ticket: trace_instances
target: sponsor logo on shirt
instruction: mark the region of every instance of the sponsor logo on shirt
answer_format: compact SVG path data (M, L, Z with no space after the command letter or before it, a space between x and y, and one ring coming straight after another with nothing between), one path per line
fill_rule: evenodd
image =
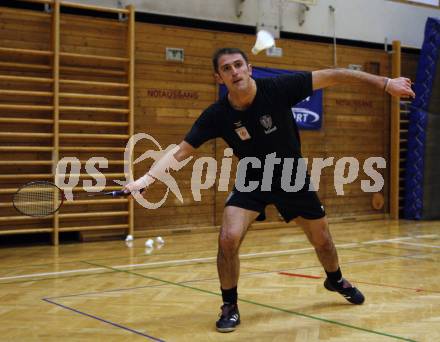
M236 132L242 141L251 139L251 137L249 133L246 128L247 127L242 126L235 129L235 133Z
M264 127L265 131L265 134L269 134L277 130L277 127L273 125L272 117L269 115L264 115L260 117L260 124Z

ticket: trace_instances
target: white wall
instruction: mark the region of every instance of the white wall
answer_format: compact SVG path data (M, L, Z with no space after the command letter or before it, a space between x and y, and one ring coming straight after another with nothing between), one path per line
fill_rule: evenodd
M117 7L118 3L122 3L122 5L133 4L137 11L232 23L255 26L262 16L260 9L265 7L263 3L268 3L273 7L280 6L280 22L283 31L332 37L334 28L332 15L329 10L330 5L335 8L336 36L340 38L382 43L387 39L389 43L393 40L400 40L403 46L420 48L423 41L424 28L427 17L440 17L440 9L411 5L388 0L320 0L305 13L305 22L301 27L298 23L298 16L301 5L287 0L245 0L243 4L243 15L238 19L236 15L236 3L240 0L81 0L73 0L73 1L104 6Z

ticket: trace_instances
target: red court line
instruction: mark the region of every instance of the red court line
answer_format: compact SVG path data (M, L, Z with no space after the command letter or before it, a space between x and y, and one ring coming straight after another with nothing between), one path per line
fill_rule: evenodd
M376 283L367 282L361 281L357 281L353 280L354 283L364 284L383 287L402 289L407 290L411 290L417 292L425 292L436 293L440 293L440 291L421 289L423 288L414 288L391 285ZM298 277L314 279L321 279L325 277L319 276L309 275L292 273L286 272L278 272L278 274L293 277Z
M305 278L318 279L322 278L321 276L317 276L309 275L299 274L284 272L279 272L279 274L294 277L300 277Z

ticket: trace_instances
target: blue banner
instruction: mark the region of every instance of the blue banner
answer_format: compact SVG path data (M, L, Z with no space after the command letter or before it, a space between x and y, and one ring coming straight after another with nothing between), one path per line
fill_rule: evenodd
M323 91L321 89L313 92L312 96L305 99L292 107L292 117L296 122L299 129L310 130L319 130L322 125L323 101ZM298 71L294 71L269 68L253 67L252 77L255 78L275 77L284 74L293 74ZM219 92L220 97L224 96L227 92L225 85L220 85Z

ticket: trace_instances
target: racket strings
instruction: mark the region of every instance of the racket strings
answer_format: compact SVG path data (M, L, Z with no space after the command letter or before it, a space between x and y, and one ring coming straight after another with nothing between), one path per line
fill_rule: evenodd
M19 190L14 197L14 204L17 209L24 214L32 216L42 216L49 215L56 211L60 204L60 192L58 188L49 184L38 183L36 184L29 185Z

